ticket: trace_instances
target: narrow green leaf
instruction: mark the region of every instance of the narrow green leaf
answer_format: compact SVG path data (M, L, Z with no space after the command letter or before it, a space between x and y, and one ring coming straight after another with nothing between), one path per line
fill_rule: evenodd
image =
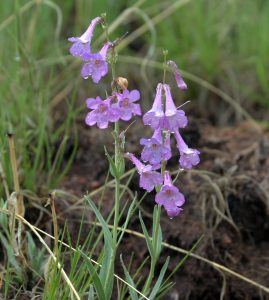
M102 259L100 262L102 265L101 269L100 267L100 271L99 275L101 280L104 286L107 276L107 273L109 268L109 264L111 259L112 253L112 249L109 244L105 242L103 250Z
M159 291L158 295L155 299L155 300L159 300L163 299L163 297L168 291L169 290L176 284L172 282L168 282L170 283L163 285L163 286Z
M92 263L89 257L80 250L79 251L85 260L85 261L87 265L92 278L93 283L99 300L104 300L108 299L106 297L104 288L100 279L97 273L95 268Z
M123 267L126 281L133 287L136 288L136 286L126 267L123 261L122 256L123 255L120 255L120 259L122 267ZM139 298L137 292L129 286L128 285L129 292L132 300L138 300Z
M88 294L88 300L93 300L94 298L94 289L92 285L91 284Z
M104 147L105 151L105 154L108 159L109 163L109 167L111 175L116 178L119 178L119 176L117 168L113 159L108 152L106 148L107 147Z
M151 238L150 238L147 230L141 215L141 213L139 210L139 217L141 225L146 241L149 252L151 257L154 258L155 256L155 249L153 249L152 241Z
M91 199L87 196L84 198L86 198L89 204L94 212L102 227L102 229L104 236L105 243L104 246L104 258L102 262L102 266L100 272L100 279L105 287L106 297L108 299L109 299L112 292L113 286L113 267L110 271L110 274L108 274L109 270L109 266L112 254L113 245L112 236L110 231L108 225Z
M160 255L162 248L162 230L160 224L159 224L157 240L156 247L156 261Z
M151 300L154 300L155 298L155 297L159 291L166 271L169 263L170 257L167 257L166 261L161 270L160 273L159 277L153 288L151 293L148 298Z
M105 241L108 243L111 248L113 248L113 245L111 233L109 229L108 225L102 216L98 209L93 202L89 197L90 196L85 196L85 198L94 212L96 216L102 227L102 228L104 235Z
M112 292L113 287L114 275L114 267L109 270L110 266L110 262L113 254L111 246L109 245L107 241L106 240L104 245L102 259L100 262L102 266L101 267L99 275L101 281L103 285L104 287L105 285L105 292L108 300L109 299ZM108 273L109 271L110 273L110 274Z
M7 240L5 236L0 232L0 239L3 246L5 247L7 254L10 265L15 268L17 275L21 278L23 272L20 266L15 257L14 250L12 247L11 243Z
M153 213L153 217L152 236L152 243L155 255L154 260L157 261L161 251L162 245L162 232L160 224L160 216L161 210L159 206L155 205Z
M121 234L118 240L117 246L119 245L124 235L126 229L129 223L131 216L132 216L134 207L136 203L137 197L137 196L136 194L134 199L129 207L125 222L124 221L124 225L123 225Z

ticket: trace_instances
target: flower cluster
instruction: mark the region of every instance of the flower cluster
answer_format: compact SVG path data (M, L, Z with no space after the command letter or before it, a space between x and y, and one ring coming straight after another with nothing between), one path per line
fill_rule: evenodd
M143 121L145 125L149 125L154 131L153 136L148 139L142 138L139 143L144 146L141 155L141 160L150 164L145 165L128 152L127 156L135 165L140 175L140 186L150 192L156 187L158 191L155 199L156 203L164 207L169 217L173 217L179 214L185 201L183 194L179 192L178 188L173 185L169 172L162 169L162 176L157 170L166 165L166 163L171 157L171 153L170 138L172 134L174 135L180 155L179 164L182 169L190 169L198 164L200 160L199 156L200 152L195 149L189 148L180 134L179 129L186 127L188 120L183 110L177 108L172 98L170 87L168 84L160 83L157 85L156 94L152 107L143 117ZM168 61L167 64L172 67L178 87L182 90L187 90L187 85L183 80L174 61Z
M141 115L141 111L140 104L134 103L140 99L140 94L138 90L129 91L127 88L129 82L124 78L119 77L115 81L119 88L119 92L113 92L111 96L103 100L98 96L95 98L87 98L86 103L87 107L92 110L87 115L85 121L87 125L92 126L96 124L101 130L107 128L110 122L116 122L120 120L129 121L133 115ZM109 42L105 43L99 52L95 53L92 53L91 48L91 42L94 30L97 25L103 22L102 17L97 17L91 21L89 27L83 35L79 37L72 37L67 40L73 43L69 51L74 57L79 57L86 62L81 69L81 74L84 79L91 77L94 83L98 83L102 77L104 77L108 72L108 67L107 56L109 49L113 48L113 43Z
M174 135L180 155L179 162L180 169L190 169L198 164L200 160L199 156L200 152L195 149L189 148L183 139L179 130L187 126L188 120L184 111L176 107L171 94L171 90L169 85L164 83L158 83L156 90L156 95L151 109L143 115L143 124L151 127L154 131L151 138L141 138L140 143L143 147L140 160L130 153L126 153L126 157L135 165L140 176L140 187L151 193L156 188L157 192L155 202L159 205L164 207L169 217L173 218L179 214L185 201L184 195L173 184L169 172L165 170L167 161L172 157L170 141L172 135ZM128 121L135 115L141 116L141 110L140 105L136 103L140 98L140 94L138 90L128 90L128 81L123 77L113 78L113 89L112 94L103 100L98 96L95 98L87 98L86 103L87 107L91 110L86 117L86 124L90 126L96 125L101 129L107 128L110 122L118 122L119 120ZM81 70L81 74L84 79L91 77L94 83L98 83L108 72L108 60L107 58L109 50L115 47L116 43L106 42L99 52L93 53L91 47L91 42L94 30L98 24L104 24L104 18L97 17L91 21L85 33L79 37L72 37L68 39L72 44L70 51L71 55L78 57L85 62ZM177 85L183 91L187 89L187 85L183 80L175 62L171 60L167 62L166 67L170 67L174 74ZM111 58L115 58L115 53L113 49ZM111 65L115 61L110 60ZM161 168L161 172L157 171Z
M108 72L108 67L107 58L108 50L112 47L112 43L109 42L105 43L99 52L95 53L91 52L91 42L94 30L98 23L99 25L104 20L100 17L95 17L97 18L93 19L84 34L79 37L72 37L67 40L73 43L69 50L71 55L81 58L82 60L86 62L83 66L81 70L81 74L83 78L88 79L86 78L91 77L94 83L98 83L102 77L104 77Z
M92 109L92 111L88 113L85 120L87 125L92 126L96 124L100 129L104 129L108 127L109 122L116 122L120 120L129 121L133 115L141 115L141 109L139 104L133 103L140 99L140 94L138 90L134 90L130 91L126 89L122 93L114 92L111 96L104 100L102 100L99 96L95 98L89 98L86 100L86 104L89 109Z

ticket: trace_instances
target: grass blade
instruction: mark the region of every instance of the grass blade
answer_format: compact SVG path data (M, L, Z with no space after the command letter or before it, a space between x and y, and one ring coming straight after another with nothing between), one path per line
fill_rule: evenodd
M154 300L155 298L155 297L159 291L166 271L170 260L170 257L167 257L166 261L161 270L160 273L159 277L153 288L151 293L149 297L150 300Z
M151 238L150 238L144 222L141 215L141 212L139 212L139 217L142 229L144 234L148 249L150 253L150 255L153 259L155 256L155 250L153 248L152 242Z
M96 271L96 270L91 261L87 256L86 254L85 254L81 251L79 251L84 258L87 265L92 278L97 295L99 299L100 300L104 300L108 299L106 298L104 288L100 279Z
M134 282L129 273L123 261L122 256L121 254L120 256L120 260L122 267L123 267L126 280L131 286L136 287ZM139 299L137 294L136 291L128 286L129 292L132 300L137 300Z

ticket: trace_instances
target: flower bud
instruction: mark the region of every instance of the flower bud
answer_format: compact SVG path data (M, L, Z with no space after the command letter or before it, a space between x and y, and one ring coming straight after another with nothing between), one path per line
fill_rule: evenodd
M122 77L118 77L115 79L115 83L122 89L120 90L124 90L122 91L126 90L128 87L128 80L126 78Z

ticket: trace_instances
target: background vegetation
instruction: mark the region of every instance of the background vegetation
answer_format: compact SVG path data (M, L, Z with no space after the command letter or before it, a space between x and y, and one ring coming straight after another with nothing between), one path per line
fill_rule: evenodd
M29 1L1 1L0 6L1 76L1 108L0 115L1 155L8 177L10 173L6 156L6 144L4 136L8 130L16 134L17 151L20 158L21 177L26 188L35 189L37 184L52 185L52 176L60 173L61 155L68 139L72 123L78 110L74 105L74 99L78 99L77 82L82 83L68 53L69 44L66 39L75 34L79 35L85 28L92 17L107 11L108 22L119 20L123 25L112 34L115 38L122 34L126 27L132 37L132 32L142 27L143 31L137 33L137 38L127 40L128 46L120 52L125 55L137 54L141 57L147 54L148 59L156 59L163 47L168 48L170 57L179 62L181 68L220 88L245 107L249 108L257 104L269 107L268 67L269 39L269 2L264 0L250 1L241 0L233 1L198 0L192 1L138 1L138 8L120 17L123 11L135 3L134 1L92 1L88 0L66 1L35 0ZM193 98L201 101L208 96L208 92L201 92L201 85L191 84ZM55 125L54 117L63 113L53 110L61 100L66 104L66 110L60 124ZM55 161L55 143L61 142L56 163ZM130 63L122 62L122 68L128 69ZM94 38L100 43L100 39L96 33ZM38 170L41 176L36 176Z

